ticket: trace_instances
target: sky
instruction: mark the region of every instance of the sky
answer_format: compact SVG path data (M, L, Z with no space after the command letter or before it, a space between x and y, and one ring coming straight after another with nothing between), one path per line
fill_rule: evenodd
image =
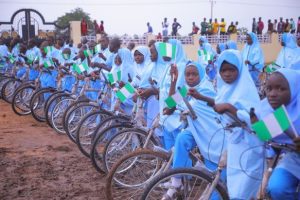
M170 24L173 22L173 18L177 18L177 20L183 27L179 30L179 34L186 35L191 32L193 21L199 26L204 17L210 18L211 14L211 4L213 4L213 18L218 18L218 22L223 17L228 24L232 21L239 21L240 27L245 27L251 30L252 17L262 17L266 27L268 19L273 19L281 17L285 18L294 18L294 21L297 21L300 14L300 0L215 0L211 3L212 0L0 0L0 6L1 10L0 17L0 21L9 21L13 13L19 9L26 8L30 8L38 10L44 17L46 21L52 21L78 7L82 8L85 12L89 13L92 19L96 19L99 24L100 20L104 20L105 31L110 34L122 35L126 33L130 35L136 34L141 35L147 31L146 23L149 22L152 26L155 34L162 31L161 23L166 16ZM53 29L53 26L42 26L41 29ZM0 29L10 29L10 26L1 25ZM169 32L172 30L169 25Z

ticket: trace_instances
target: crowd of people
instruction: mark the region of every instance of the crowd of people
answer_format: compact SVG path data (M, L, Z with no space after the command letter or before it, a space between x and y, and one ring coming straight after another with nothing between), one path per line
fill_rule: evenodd
M136 88L135 93L122 102L120 107L123 112L130 116L137 98L145 99L145 120L149 128L155 117L160 115L160 124L163 128L156 133L161 140L167 150L174 146L174 155L173 168L186 167L191 167L192 163L189 157L189 151L197 145L204 158L204 165L211 170L216 169L222 149L226 149L228 157L226 171L222 178L227 185L228 192L230 199L255 199L259 188L264 167L265 151L262 147L264 142L259 139L255 134L250 133L239 127L234 128L231 132L226 132L226 137L215 137L215 133L223 126L215 119L220 119L222 125L233 121L228 118L220 116L225 113L229 113L249 126L272 113L279 107L284 105L296 130L295 137L291 139L283 132L272 140L276 142L296 145L296 150L285 154L271 176L268 186L268 193L273 200L280 199L295 199L300 179L300 106L300 59L300 49L293 34L284 33L282 37L282 48L274 64L278 69L270 73L263 94L259 89L262 83L258 76L265 70L264 56L255 32L247 33L247 42L241 52L237 48L237 44L233 41L218 44L216 49L212 48L205 36L199 38L198 60L192 61L188 58L180 41L166 38L164 42L151 41L150 46L139 46L121 47L121 41L117 38L110 38L104 35L96 42L84 40L76 48L71 41L60 38L49 37L44 41L29 40L27 44L19 38L9 40L0 39L0 50L1 70L5 72L12 64L10 59L12 55L20 67L18 77L24 76L24 66L37 62L37 68L30 67L30 79L34 80L40 73L44 73L41 77L42 87L55 87L57 76L64 78L64 90L70 91L75 79L69 77L77 76L83 82L86 75L93 76L93 81L91 87L98 88L104 84L108 84L99 72L99 68L107 73L115 74L121 72L121 77L110 85L113 89L111 95L111 102L103 107L112 111L118 98L115 92L122 88L128 83ZM181 124L179 108L188 109L183 101L172 107L166 104L166 99L176 93L178 88L187 87L187 101L191 104L198 118L190 121L195 128ZM210 30L214 34L226 34L226 24L223 18L217 26L209 26L205 18L201 24L201 34L206 35ZM165 195L165 199L176 198L176 189L181 186L180 178L173 178L172 185ZM88 70L80 72L76 71L72 67L74 63L78 65L84 63L88 65ZM176 35L181 26L175 17L172 27L172 35ZM168 36L168 23L166 17L162 23L163 31L163 36ZM40 71L46 67L45 62L50 60L53 66L46 66L50 73ZM162 47L172 46L170 54ZM242 158L244 151L248 151L247 158ZM250 115L250 111L254 107L254 117ZM60 73L59 69L64 69L65 73ZM95 94L89 97L95 100ZM235 27L228 30L235 31ZM239 163L243 162L243 169Z

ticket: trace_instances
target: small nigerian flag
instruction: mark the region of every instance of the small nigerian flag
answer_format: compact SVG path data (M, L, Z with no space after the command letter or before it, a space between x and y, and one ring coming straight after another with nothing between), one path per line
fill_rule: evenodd
M46 68L50 68L48 67L54 66L54 64L52 60L53 59L48 59L50 60L44 61L44 67Z
M8 56L9 58L9 62L13 64L16 60L13 56L14 55L10 55Z
M262 120L257 122L252 125L253 130L254 130L259 138L263 141L267 141L281 134L288 129L291 125L291 123L289 119L288 114L284 106L281 106L272 113L267 116Z
M93 51L88 49L89 50L84 50L84 53L85 57L92 57L93 55Z
M99 53L101 51L101 47L99 43L98 45L96 45L94 49L95 53Z
M53 48L52 46L46 46L48 47L44 47L44 51L47 55L49 52L52 52Z
M159 51L160 55L164 57L164 56L167 57L174 59L175 59L176 55L176 45L173 45L169 43L159 43Z
M77 72L79 74L85 71L88 71L89 69L88 62L87 64L86 60L85 60L80 64L79 65L74 63L73 66L73 70Z
M62 57L66 60L70 59L70 54L64 53L66 54L62 54Z
M213 59L213 56L210 54L204 49L202 50L198 50L198 54L200 57L201 55L204 61L208 61Z
M126 83L128 84L125 84L125 86L116 92L116 95L118 99L120 99L121 102L123 102L127 99L132 95L135 93L135 89L130 83Z
M111 73L108 73L108 79L111 85L112 84L116 83L116 82L121 80L121 71L119 70L117 71L115 71Z
M267 73L271 73L281 68L281 67L276 64L277 63L272 62L271 64L267 65L265 70Z
M169 96L166 100L165 98L165 103L166 103L168 108L170 108L170 109L174 107L178 104L183 100L183 98L187 96L188 89L185 86L183 87L177 92L171 96Z

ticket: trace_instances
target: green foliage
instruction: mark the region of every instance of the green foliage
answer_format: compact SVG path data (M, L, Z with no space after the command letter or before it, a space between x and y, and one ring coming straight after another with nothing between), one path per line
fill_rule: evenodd
M70 21L81 21L84 17L88 24L88 28L94 27L88 13L84 12L82 8L77 8L73 10L72 10L64 15L60 17L58 17L56 23L61 27L66 27L68 26Z

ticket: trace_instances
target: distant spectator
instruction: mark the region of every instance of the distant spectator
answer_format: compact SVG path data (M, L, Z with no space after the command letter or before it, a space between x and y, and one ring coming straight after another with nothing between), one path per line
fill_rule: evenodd
M104 21L101 20L100 22L99 29L99 33L101 34L105 34L104 25Z
M162 33L163 37L167 37L168 35L168 29L169 23L167 22L167 18L164 18L164 21L162 23Z
M228 34L232 34L234 32L235 28L234 22L230 22L232 23L228 26L227 33Z
M298 17L297 28L297 34L300 34L300 17Z
M264 27L264 24L262 20L261 21L261 17L259 17L258 25L257 34L261 35L263 31Z
M237 33L238 28L238 24L239 24L237 20L235 23L235 31L234 29L233 33Z
M209 22L207 24L207 34L210 35L213 33L212 26L212 19L209 19Z
M172 26L172 36L176 36L178 31L178 29L179 29L183 26L179 25L181 24L177 22L177 18L174 18L174 20Z
M293 17L292 19L291 17L290 22L291 33L295 33L296 31L296 26L294 20L293 22Z
M224 19L224 18L221 19L220 28L221 26L220 31L220 35L225 35L226 33L226 23Z
M275 32L276 34L277 30L277 19L275 19L273 25L273 32Z
M269 19L268 22L268 30L266 31L270 34L273 33L273 22L272 24L271 19Z
M93 21L95 34L99 34L100 33L99 28L99 26L96 20Z
M148 31L146 32L152 34L153 33L153 29L149 22L147 22Z
M155 45L156 40L152 40L154 39L150 40L148 43L148 47L150 48L154 43ZM161 37L161 33L159 33L160 35Z
M284 32L289 33L291 29L291 26L289 22L289 19L286 19L285 25L284 28Z
M255 18L253 18L252 27L252 31L253 33L257 33L258 24L257 23Z
M162 34L159 32L156 38L158 40L162 40Z
M277 30L278 34L282 34L284 31L284 30L285 26L284 28L285 25L283 21L283 19L284 18L280 17L280 21L278 23Z
M201 35L205 35L206 34L208 25L206 21L206 17L205 19L204 17L203 22L201 22Z
M194 21L192 24L192 32L188 35L192 36L190 35L198 34L199 28L195 23Z
M218 34L219 32L219 24L217 20L217 18L215 18L215 20L213 24L212 23L213 30L213 34Z
M81 34L82 36L86 36L88 31L88 26L86 21L85 18L82 18L81 23Z
M127 47L131 52L135 47L135 43L132 41L130 41L127 46Z

